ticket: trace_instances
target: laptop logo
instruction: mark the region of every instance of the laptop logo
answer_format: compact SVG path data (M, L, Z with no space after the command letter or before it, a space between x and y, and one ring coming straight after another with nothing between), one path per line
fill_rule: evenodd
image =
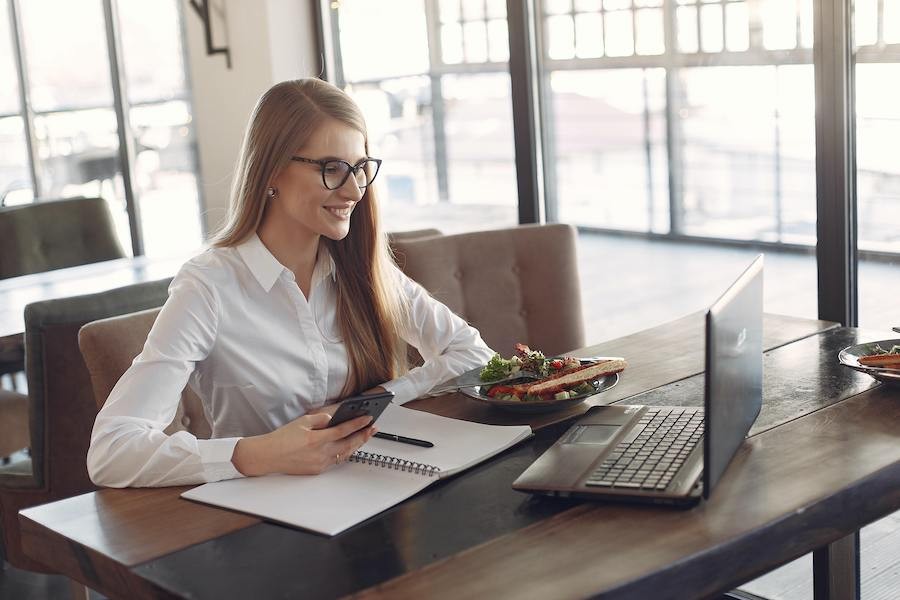
M737 341L735 346L735 350L739 353L741 352L744 345L747 339L747 331L746 327L743 327L737 337Z

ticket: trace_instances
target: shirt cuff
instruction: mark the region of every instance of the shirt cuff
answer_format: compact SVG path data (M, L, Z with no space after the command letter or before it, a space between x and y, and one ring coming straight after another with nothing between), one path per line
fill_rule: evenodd
M235 468L231 460L237 443L242 438L234 437L197 441L204 477L208 482L245 477L242 473Z
M382 384L382 387L389 391L394 393L393 403L401 405L418 397L419 394L414 383L406 377L402 377Z

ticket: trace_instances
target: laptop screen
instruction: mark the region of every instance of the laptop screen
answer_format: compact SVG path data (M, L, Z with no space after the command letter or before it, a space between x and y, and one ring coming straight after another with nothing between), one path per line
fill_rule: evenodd
M706 314L705 420L704 445L703 494L707 499L749 431L760 411L762 402L762 316L763 294L763 257L761 254L711 307Z

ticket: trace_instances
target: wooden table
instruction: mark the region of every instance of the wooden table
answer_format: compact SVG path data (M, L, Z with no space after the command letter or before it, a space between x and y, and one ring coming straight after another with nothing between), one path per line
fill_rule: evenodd
M193 254L161 258L143 256L117 259L0 280L0 340L22 335L25 330L24 321L24 309L27 304L39 301L99 292L131 284L151 281L173 276L184 262L201 250Z
M536 437L462 474L439 482L409 500L331 539L178 498L185 488L104 490L22 511L23 543L27 554L111 597L177 597L210 598L279 597L327 598L348 595L395 598L544 597L677 598L712 597L804 554L815 550L819 598L854 598L852 534L864 525L900 508L900 391L836 364L837 350L849 344L894 336L837 327L830 323L766 315L764 407L754 427L709 501L689 510L583 502L533 496L512 491L510 483L567 428L558 415L535 417ZM595 400L660 405L696 405L702 403L702 316L692 315L667 325L585 349L582 354L622 354L631 362L619 385ZM456 395L415 401L415 407L492 422L522 422L521 416L490 412L471 399Z
M184 262L194 254L199 253L199 249L192 254L161 258L153 258L145 256L123 258L5 279L0 280L0 361L21 361L24 345L24 310L26 305L33 302L100 292L131 284L157 280L173 276Z

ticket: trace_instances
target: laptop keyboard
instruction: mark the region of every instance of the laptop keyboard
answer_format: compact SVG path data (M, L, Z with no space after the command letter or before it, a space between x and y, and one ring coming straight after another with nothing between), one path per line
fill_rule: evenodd
M648 409L635 427L636 435L632 432L622 441L615 448L591 475L586 482L588 486L661 491L665 489L702 437L704 416L702 411L685 411L681 409Z

